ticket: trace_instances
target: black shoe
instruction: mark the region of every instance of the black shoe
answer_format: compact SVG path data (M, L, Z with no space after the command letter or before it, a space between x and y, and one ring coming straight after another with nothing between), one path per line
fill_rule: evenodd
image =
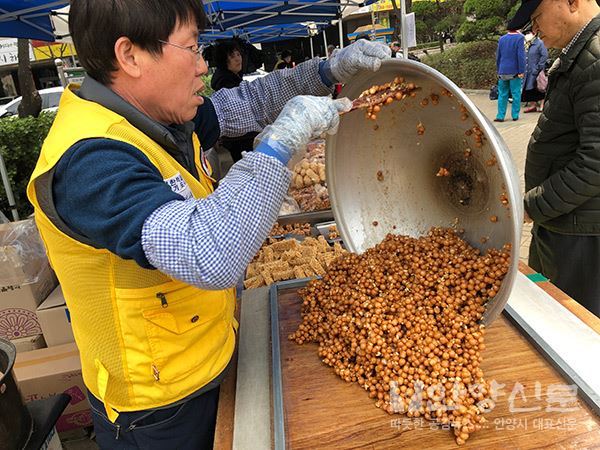
M511 120L515 121L519 120L519 118L514 118Z
M495 122L504 122L504 119L495 118L494 121Z

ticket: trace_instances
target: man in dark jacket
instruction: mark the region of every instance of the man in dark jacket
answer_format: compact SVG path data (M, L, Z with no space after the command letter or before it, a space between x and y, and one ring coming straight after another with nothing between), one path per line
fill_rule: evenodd
M528 265L547 277L556 285L596 315L600 315L600 9L595 0L522 0L522 4L510 25L518 29L531 20L533 28L547 47L563 49L550 70L546 99L542 114L529 142L525 170L525 191L524 203L527 221L534 221Z

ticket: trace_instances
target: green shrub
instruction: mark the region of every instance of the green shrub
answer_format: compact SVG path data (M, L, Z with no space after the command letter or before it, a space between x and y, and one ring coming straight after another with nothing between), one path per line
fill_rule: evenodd
M202 91L202 95L209 97L211 96L214 91L213 90L211 86L211 81L212 75L205 75L201 77L203 82L204 82L205 86L204 90Z
M481 41L459 44L443 53L435 54L429 56L423 59L424 62L445 75L461 88L470 89L488 89L495 84L497 79L495 58L497 43L496 41Z
M55 118L55 112L42 112L38 118L31 117L21 118L8 118L0 119L0 151L7 167L8 175L20 216L24 218L33 212L33 208L27 199L26 192L27 184L36 164L42 144ZM8 217L12 219L8 201L6 195L0 195L0 210ZM3 188L1 193L5 194Z

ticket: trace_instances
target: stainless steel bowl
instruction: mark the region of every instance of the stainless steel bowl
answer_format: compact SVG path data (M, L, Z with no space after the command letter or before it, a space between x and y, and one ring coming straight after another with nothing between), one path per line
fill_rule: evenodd
M465 230L463 237L473 246L484 251L490 247L499 248L508 243L512 245L510 268L496 297L488 303L482 323L489 324L499 315L508 299L517 273L523 210L518 174L506 145L494 127L461 90L445 76L426 65L408 60L393 59L384 62L378 72L360 72L344 88L341 95L352 99L374 84L382 84L400 76L422 88L417 95L384 107L375 121L367 120L363 109L342 115L338 134L328 137L326 157L327 180L333 211L340 234L349 250L360 253L382 241L388 232L416 237L426 234L432 226L454 227ZM478 126L485 137L482 148L475 147L474 134L468 135L468 130ZM442 166L450 171L450 176L435 176ZM439 95L439 104L433 105L431 94ZM418 124L425 126L424 135L417 134ZM450 92L451 96L441 95L443 89ZM424 98L428 99L427 106L421 105ZM465 121L461 106L468 116ZM471 156L464 156L468 148ZM504 205L501 198L509 201Z

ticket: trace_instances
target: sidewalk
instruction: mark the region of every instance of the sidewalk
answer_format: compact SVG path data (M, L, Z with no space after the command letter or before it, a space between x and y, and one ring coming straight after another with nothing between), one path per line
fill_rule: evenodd
M524 191L524 173L527 145L539 117L540 113L523 113L523 108L521 108L521 114L518 121L509 120L501 123L492 122L502 136L511 152L515 164L519 173L520 184L521 188L521 195ZM487 116L490 121L494 120L497 110L497 102L489 100L487 91L465 91L469 97L482 112ZM531 236L530 232L531 228L531 224L524 224L521 240L520 253L521 262L527 263L528 252Z

